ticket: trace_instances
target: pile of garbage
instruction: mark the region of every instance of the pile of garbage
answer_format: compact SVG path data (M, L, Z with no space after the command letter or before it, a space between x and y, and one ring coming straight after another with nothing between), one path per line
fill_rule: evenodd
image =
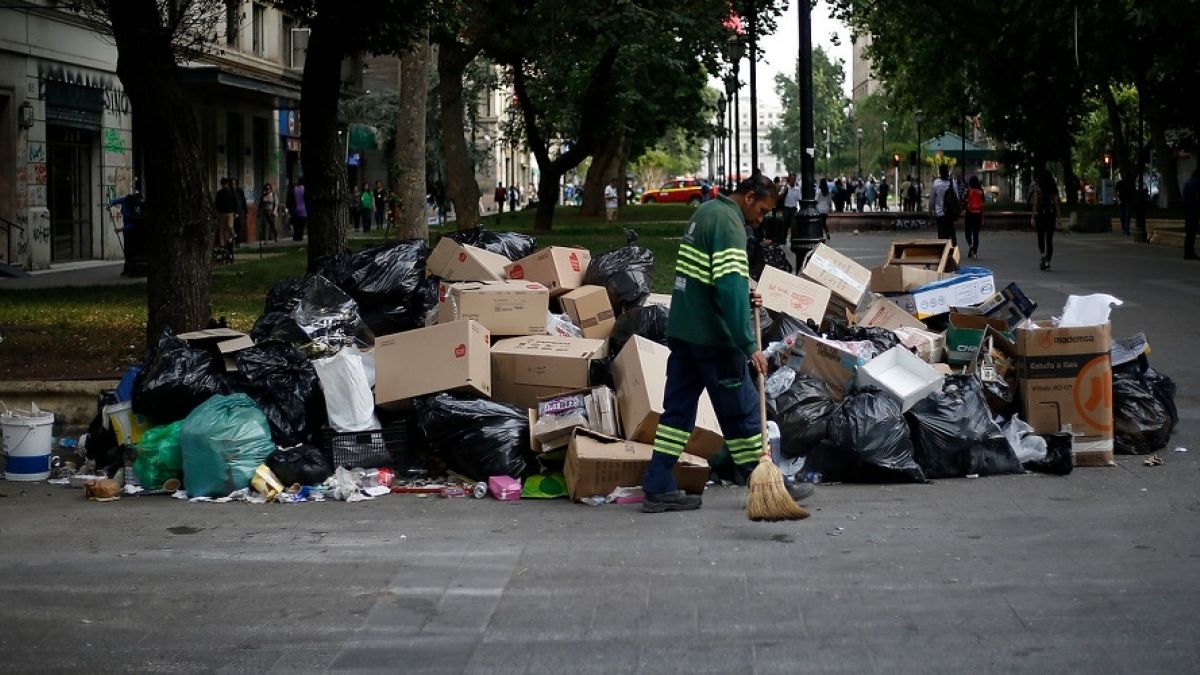
M276 284L249 335L221 327L177 335L166 330L144 361L98 402L98 415L80 446L82 467L63 466L58 481L78 485L86 475L93 494L168 494L197 501L354 501L399 493L508 500L563 497L589 504L636 502L664 399L670 296L651 293L654 257L630 232L626 245L594 256L583 248L542 247L526 235L476 230L442 237L432 251L424 240L398 241L323 259L312 274ZM758 275L771 435L779 463L794 480L892 482L1041 471L1064 474L1079 466L1110 464L1114 452L1151 453L1165 446L1178 419L1171 380L1149 366L1146 338L1112 341L1109 296L1072 297L1059 318L1034 322L1036 306L1014 283L998 291L990 270L958 266L958 252L947 241L894 241L884 266L870 270L822 244L793 273L768 264ZM696 494L733 471L714 409L705 394L676 473L680 488Z

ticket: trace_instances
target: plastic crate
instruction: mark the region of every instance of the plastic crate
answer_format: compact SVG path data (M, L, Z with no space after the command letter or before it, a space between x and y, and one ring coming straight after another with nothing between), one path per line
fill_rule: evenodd
M360 468L404 468L408 453L408 425L401 422L385 425L379 430L359 432L336 432L331 429L325 429L325 449L335 467Z

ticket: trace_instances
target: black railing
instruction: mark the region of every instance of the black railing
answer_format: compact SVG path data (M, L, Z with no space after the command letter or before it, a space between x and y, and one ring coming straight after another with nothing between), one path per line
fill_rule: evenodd
M13 264L12 246L13 242L12 231L14 228L22 233L22 239L24 239L25 228L0 216L0 227L6 234L6 257L5 262L9 264Z

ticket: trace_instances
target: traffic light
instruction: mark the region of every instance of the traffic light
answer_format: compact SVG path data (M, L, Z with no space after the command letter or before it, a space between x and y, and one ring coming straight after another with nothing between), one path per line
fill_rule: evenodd
M893 153L893 168L899 168L901 161L901 157L899 153Z

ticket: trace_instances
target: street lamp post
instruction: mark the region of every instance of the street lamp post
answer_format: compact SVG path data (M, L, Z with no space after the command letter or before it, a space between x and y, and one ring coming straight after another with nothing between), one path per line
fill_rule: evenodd
M808 1L797 4L799 45L797 81L800 95L801 131L801 198L798 211L792 220L791 235L791 247L796 259L796 273L800 273L808 254L827 236L826 215L817 210L815 195L815 147L813 113L813 80L811 18L811 5Z
M916 159L917 181L919 186L923 186L923 162L924 154L922 146L922 139L921 126L925 119L924 113L922 109L917 109L914 114L914 119L916 123L917 137L917 148Z
M886 146L886 138L889 125L886 120L881 122L881 143L882 167L881 171L884 176L886 176L887 155Z
M857 152L858 168L857 174L859 180L862 180L863 171L862 167L861 146L862 139L865 131L860 127L856 129Z
M751 152L751 176L755 175L758 171L758 130L757 109L757 35L756 14L754 0L749 0L747 10L749 22L749 77L750 99L750 130Z
M721 175L719 186L724 187L726 179L727 167L726 153L727 147L727 137L725 125L725 119L727 100L723 93L718 96L717 102L718 120L718 125L720 136L721 150L719 163L719 167Z
M727 130L730 134L728 157L730 164L736 164L739 139L737 123L737 74L737 67L735 63L733 73L725 78L725 86L728 99L729 121ZM726 176L729 187L728 191L732 192L732 168L727 165Z

